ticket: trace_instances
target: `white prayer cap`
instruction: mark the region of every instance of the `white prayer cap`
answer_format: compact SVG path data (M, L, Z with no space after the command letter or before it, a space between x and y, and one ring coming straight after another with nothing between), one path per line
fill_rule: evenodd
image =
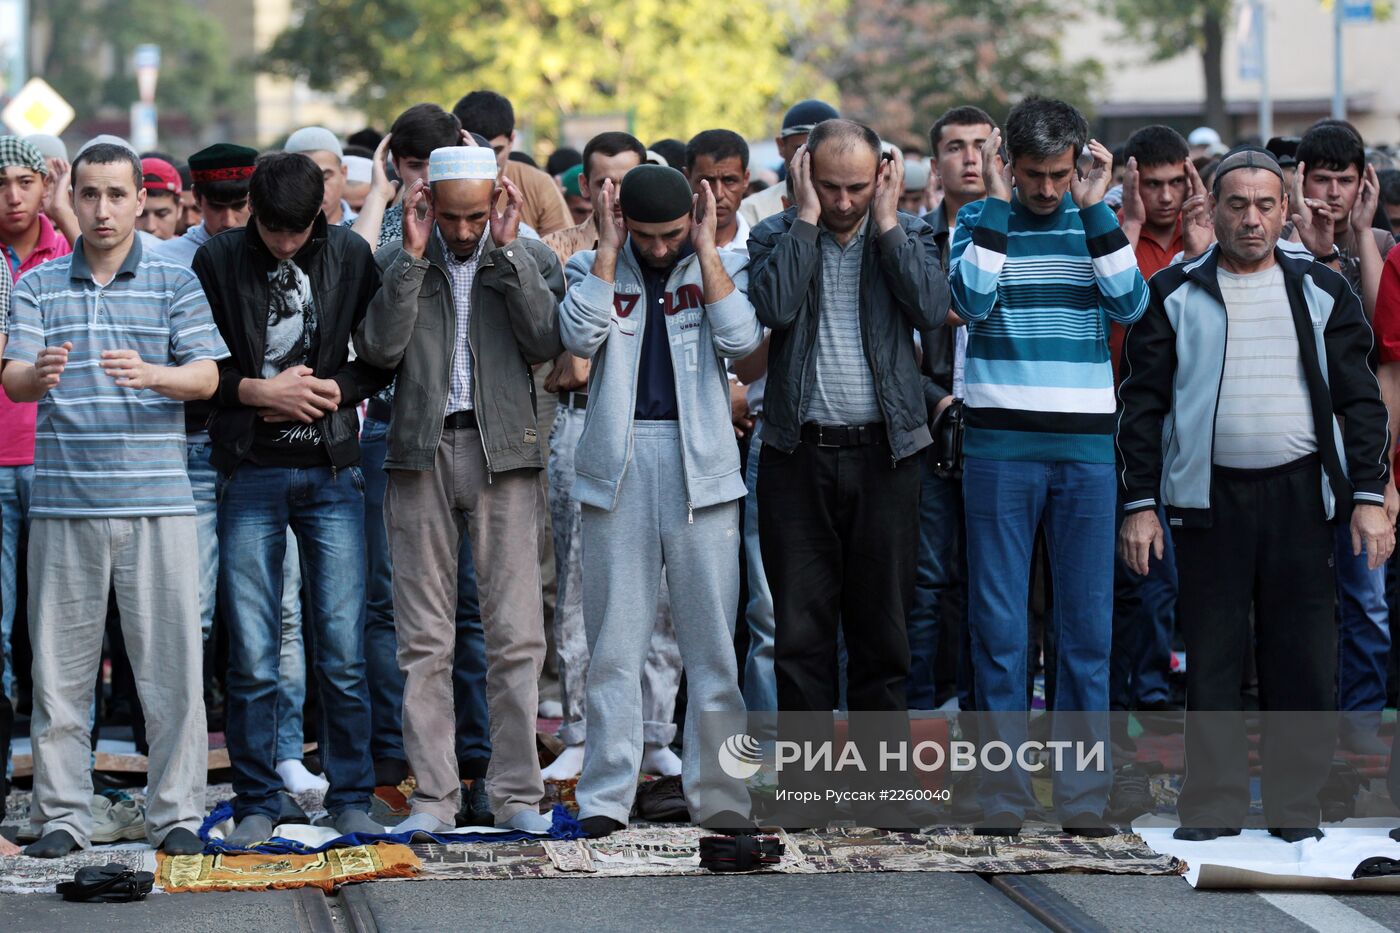
M68 157L66 146L58 136L47 134L32 134L23 138L32 144L47 158L57 158L67 161Z
M430 183L448 180L496 180L498 176L498 166L495 153L491 148L476 146L439 147L431 152L429 160L428 179Z
M319 151L327 151L339 158L343 158L343 148L341 142L329 129L319 126L309 126L296 130L287 140L284 151L294 153L305 153Z
M74 156L74 161L91 147L101 144L113 145L128 150L139 160L139 156L133 146L126 139L110 134L101 134L92 138L83 144Z
M344 161L348 169L347 180L351 183L360 183L369 184L372 180L372 160L361 156L345 156Z

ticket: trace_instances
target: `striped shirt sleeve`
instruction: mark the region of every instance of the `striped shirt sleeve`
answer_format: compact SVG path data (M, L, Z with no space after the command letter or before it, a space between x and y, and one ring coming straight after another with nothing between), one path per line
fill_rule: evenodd
M171 355L177 366L203 360L218 360L228 357L229 353L214 322L211 310L199 279L192 271L181 270L185 272L175 290L171 302L169 316Z
M1145 313L1148 302L1148 291L1138 266L1134 251L1110 209L1101 202L1079 212L1085 231L1087 248L1091 258L1104 309L1112 321L1124 325L1132 324Z
M954 310L965 321L981 321L990 314L997 300L999 276L1006 260L1007 246L1007 232L1010 204L1005 201L990 198L964 209L967 213L960 217L950 250L950 285Z
M45 344L44 331L38 296L35 290L35 281L39 279L39 275L28 275L14 287L8 321L8 339L4 354L5 359L33 365Z

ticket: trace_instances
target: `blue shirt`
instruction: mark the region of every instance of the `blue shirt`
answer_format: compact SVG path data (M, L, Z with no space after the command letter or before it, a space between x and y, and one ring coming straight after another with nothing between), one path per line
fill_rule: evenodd
M666 324L672 298L666 290L670 274L677 263L692 251L688 242L682 249L675 262L664 269L657 269L646 263L635 245L631 246L643 280L646 315L637 384L636 405L634 415L636 420L679 420L679 414L675 388L675 378Z
M33 365L43 347L73 343L61 380L38 404L34 482L29 516L40 518L143 517L195 514L187 469L183 404L149 390L122 388L100 368L102 350L131 349L153 365L182 365L201 360L218 360L228 355L197 277L187 266L144 252L136 237L126 258L109 284L97 285L85 260L81 239L72 254L37 267L19 281L15 289L5 359Z

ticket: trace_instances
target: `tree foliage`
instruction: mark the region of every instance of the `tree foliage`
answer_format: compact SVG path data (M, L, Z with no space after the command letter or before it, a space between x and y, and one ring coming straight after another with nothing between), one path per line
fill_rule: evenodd
M37 71L67 99L79 114L126 113L131 102L139 99L131 58L135 47L149 42L161 46L162 60L156 100L162 115L183 114L195 128L204 126L224 110L231 110L242 103L234 70L241 64L229 58L223 29L194 5L166 0L49 0L31 5L33 22L44 52Z
M435 101L449 108L463 93L482 87L501 91L545 134L553 131L561 114L630 112L636 133L646 140L664 135L682 137L712 126L727 126L747 135L771 131L772 114L797 97L831 94L832 85L803 54L794 54L793 41L845 0L747 0L726 4L692 0L297 0L297 21L275 41L263 64L273 72L305 79L314 89L339 92L382 124L416 101Z
M1235 0L1098 0L1099 8L1122 25L1125 36L1147 46L1154 61L1167 60L1194 49L1201 55L1206 96L1203 116L1208 124L1223 132L1227 130L1223 83L1223 50L1226 27L1230 20Z
M1097 62L1065 62L1060 53L1059 36L1072 21L1066 5L1048 0L857 0L848 10L830 40L831 60L828 68L842 90L843 111L878 126L889 138L925 139L930 124L944 109L961 104L976 104L1001 120L1012 103L1032 93L1063 98L1088 109L1090 93L1102 75Z

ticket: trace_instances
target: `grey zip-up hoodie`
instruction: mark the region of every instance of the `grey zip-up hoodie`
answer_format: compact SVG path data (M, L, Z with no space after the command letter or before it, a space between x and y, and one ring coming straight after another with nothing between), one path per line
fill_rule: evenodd
M736 288L728 296L710 305L704 304L700 261L694 254L681 260L668 277L666 327L675 380L687 498L691 510L743 498L746 492L732 426L728 376L723 359L749 355L761 342L764 333L747 296L747 259L741 254L722 252L720 257ZM565 347L573 354L592 359L585 424L576 451L573 496L579 502L611 511L616 506L619 488L633 453L632 431L642 344L647 320L644 283L629 242L620 247L613 284L590 274L597 251L583 251L572 256L565 268L567 291L560 308L560 334Z

